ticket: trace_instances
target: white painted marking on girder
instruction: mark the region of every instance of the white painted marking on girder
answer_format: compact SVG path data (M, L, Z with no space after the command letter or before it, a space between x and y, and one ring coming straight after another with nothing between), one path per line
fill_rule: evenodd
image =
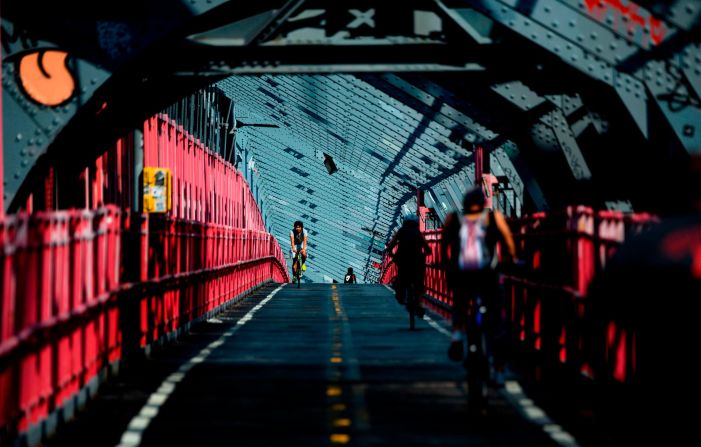
M237 322L236 326L221 335L219 339L211 343L188 361L179 367L177 372L170 374L161 384L156 391L149 396L146 404L142 407L137 415L132 418L123 434L117 447L134 447L141 444L143 433L148 427L170 395L174 392L177 384L183 380L185 376L196 364L204 362L213 351L224 343L224 339L231 336L247 322L251 320L256 311L265 305L285 285L281 285L273 291L264 299Z

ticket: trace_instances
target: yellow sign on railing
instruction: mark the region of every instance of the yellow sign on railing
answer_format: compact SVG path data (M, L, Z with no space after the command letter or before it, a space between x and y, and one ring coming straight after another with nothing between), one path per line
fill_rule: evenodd
M171 174L169 169L156 167L145 167L143 171L143 211L146 213L164 213L171 210L172 206L171 197Z

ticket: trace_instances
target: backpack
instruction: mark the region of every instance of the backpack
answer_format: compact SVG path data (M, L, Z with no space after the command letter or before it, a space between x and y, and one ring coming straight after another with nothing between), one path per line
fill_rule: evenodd
M477 219L471 220L462 215L458 236L458 252L457 261L459 270L466 271L482 270L492 268L494 259L495 243L494 233L496 232L495 224L495 220L492 212L485 212Z
M352 283L353 275L349 274L346 274L344 279L344 283Z

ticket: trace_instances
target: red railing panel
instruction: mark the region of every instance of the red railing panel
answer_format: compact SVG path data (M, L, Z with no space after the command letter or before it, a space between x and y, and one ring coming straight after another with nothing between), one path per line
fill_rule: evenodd
M645 213L629 215L610 211L595 211L587 207L575 206L558 213L536 213L510 222L518 250L518 256L527 262L529 269L528 277L502 276L507 306L506 313L511 323L513 337L529 349L541 351L547 360L570 365L590 377L594 375L593 362L601 365L599 371L605 371L612 379L624 382L634 381L637 369L635 347L636 333L614 321L608 323L604 346L600 344L591 334L589 309L586 298L589 286L594 276L602 271L606 263L627 236L636 234L658 221L655 217ZM445 307L452 307L452 295L446 284L445 269L441 264L440 251L441 229L423 232L432 250L426 265L425 286L427 295ZM385 256L380 277L380 283L390 283L396 274L396 267L389 257Z
M110 199L120 206L108 205L92 210L74 210L15 215L0 219L0 287L3 293L0 303L0 432L17 433L45 420L50 411L57 410L109 366L120 359L127 350L137 349L180 330L184 326L266 281L288 282L286 260L276 241L266 231L250 190L238 171L162 114L144 122L144 166L169 167L173 176L173 211L167 215L142 215L131 212L133 171L122 157L132 149L134 137L126 137L102 155L86 173L86 203L98 204Z

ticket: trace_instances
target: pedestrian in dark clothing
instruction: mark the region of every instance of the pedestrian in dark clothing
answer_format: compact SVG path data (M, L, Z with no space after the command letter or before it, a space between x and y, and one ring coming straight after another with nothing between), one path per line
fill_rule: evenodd
M347 272L344 278L344 283L347 284L353 284L357 283L356 275L353 272L353 268L349 267Z
M408 285L413 284L417 297L423 297L424 291L424 281L426 266L426 258L431 251L419 227L418 215L409 212L404 218L402 226L395 234L387 245L386 249L388 254L393 257L398 273L397 292L399 302L403 302L403 296ZM416 314L422 318L424 309L419 305ZM396 253L391 251L397 246Z

